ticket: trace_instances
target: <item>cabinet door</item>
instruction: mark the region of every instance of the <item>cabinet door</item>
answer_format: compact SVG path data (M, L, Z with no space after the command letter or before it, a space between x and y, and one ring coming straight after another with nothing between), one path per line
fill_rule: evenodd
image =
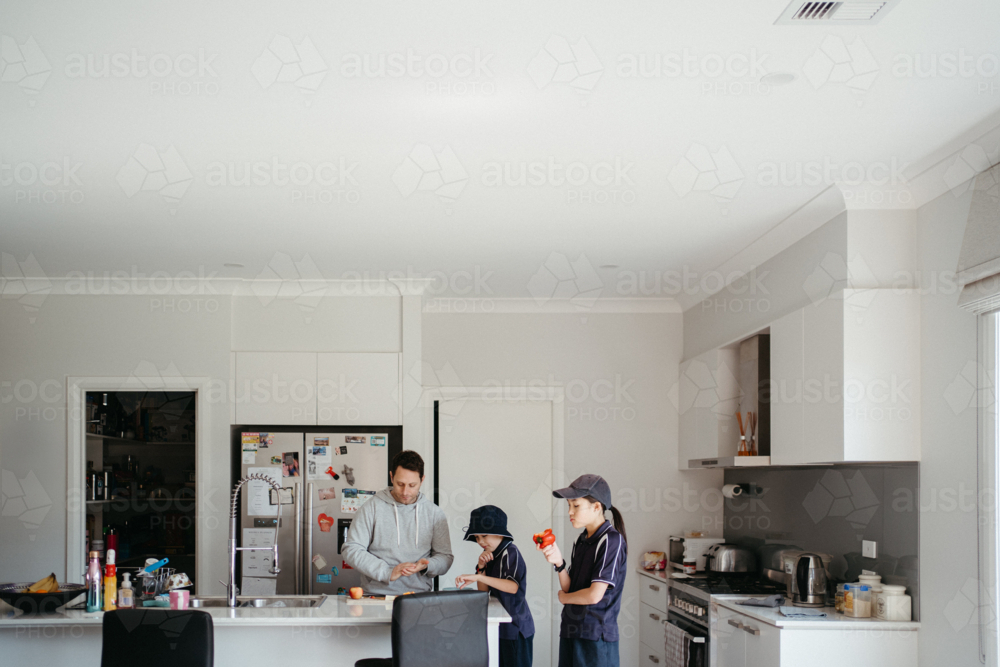
M679 469L689 469L689 459L711 458L736 455L738 444L738 432L735 415L739 403L740 393L738 382L738 349L722 348L704 353L681 364L679 370L678 402L679 420Z
M747 617L744 620L743 631L745 635L745 661L746 667L779 667L780 661L780 629Z
M316 425L316 353L300 352L237 352L236 357L235 379L236 422L240 424L279 425Z
M803 393L803 439L806 444L806 455L804 463L826 463L844 461L844 449L844 307L842 293L836 294L803 309L803 366L804 370Z
M401 425L399 353L318 353L317 418L320 425Z
M804 448L803 425L803 311L798 310L772 323L770 327L770 382L769 393L771 421L771 464L776 465L789 465L803 463L806 459Z
M715 667L744 667L746 663L746 635L742 629L744 617L736 612L718 606L719 611L711 641L712 648L716 656ZM777 667L776 661L771 667Z

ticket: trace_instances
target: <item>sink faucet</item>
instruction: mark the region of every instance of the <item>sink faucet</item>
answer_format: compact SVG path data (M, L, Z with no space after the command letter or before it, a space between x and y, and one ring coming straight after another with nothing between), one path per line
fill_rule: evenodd
M226 586L228 607L233 608L237 607L237 589L235 581L236 555L237 551L264 550L269 550L273 552L272 565L269 572L277 575L280 571L278 564L278 537L281 516L280 485L268 476L261 474L253 474L239 480L233 490L231 498L230 527L228 544L229 556L229 573L228 582ZM271 486L278 493L277 518L274 543L272 547L237 547L237 534L238 500L240 491L244 484L251 481L261 481Z

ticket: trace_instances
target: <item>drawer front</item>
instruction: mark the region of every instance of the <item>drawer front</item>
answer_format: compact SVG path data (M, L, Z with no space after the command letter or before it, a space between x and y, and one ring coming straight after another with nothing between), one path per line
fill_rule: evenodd
M650 606L645 604L640 604L640 642L650 646L664 646L665 636L663 624L667 619L667 614Z
M641 641L639 652L639 661L640 667L665 667L666 663L665 658L663 642L659 643L660 648L654 648Z
M664 613L668 611L667 600L668 602L668 589L667 584L652 580L648 577L640 576L640 601Z

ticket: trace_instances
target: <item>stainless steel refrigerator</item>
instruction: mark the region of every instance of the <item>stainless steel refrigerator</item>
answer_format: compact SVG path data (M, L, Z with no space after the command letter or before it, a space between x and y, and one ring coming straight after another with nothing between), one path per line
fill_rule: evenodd
M233 434L239 457L239 478L255 473L267 475L282 485L281 497L265 483L252 481L245 486L240 499L240 546L270 547L278 539L280 574L271 574L271 551L242 551L240 591L245 595L292 594L338 594L360 584L360 575L343 560L342 548L353 518L360 507L387 486L391 456L401 449L401 427L347 427L313 431L241 427ZM279 501L281 505L280 525L276 526Z

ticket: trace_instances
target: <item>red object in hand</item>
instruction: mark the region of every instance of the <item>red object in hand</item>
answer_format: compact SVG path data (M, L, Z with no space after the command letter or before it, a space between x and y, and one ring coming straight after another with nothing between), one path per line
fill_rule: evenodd
M543 548L547 547L555 543L556 538L551 529L547 529L541 533L534 534L533 538L534 542Z

